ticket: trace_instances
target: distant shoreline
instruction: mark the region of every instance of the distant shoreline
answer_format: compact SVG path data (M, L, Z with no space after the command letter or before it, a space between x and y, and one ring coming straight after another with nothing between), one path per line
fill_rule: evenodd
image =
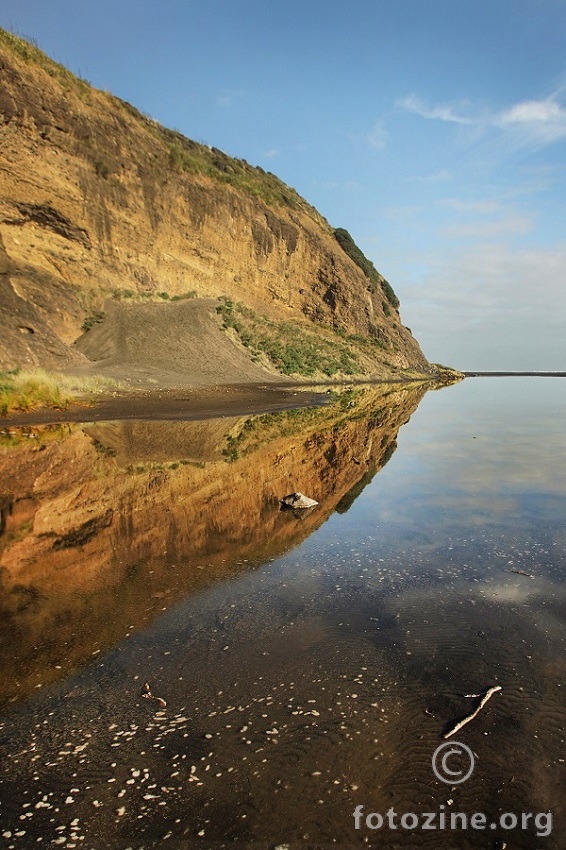
M566 377L566 372L550 372L528 371L464 371L463 373L466 378L471 377L512 377L519 376L523 377L527 376L532 377Z

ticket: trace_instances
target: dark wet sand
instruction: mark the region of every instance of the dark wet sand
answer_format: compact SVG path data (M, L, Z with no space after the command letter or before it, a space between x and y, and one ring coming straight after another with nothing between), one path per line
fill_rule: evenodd
M328 396L324 393L293 386L279 387L260 385L234 385L228 386L201 388L188 388L169 390L148 390L131 393L116 393L110 396L105 396L91 403L73 404L63 409L40 409L27 413L12 414L0 420L0 426L36 425L50 423L135 420L176 420L191 421L216 417L258 414L300 407L320 406L328 402Z

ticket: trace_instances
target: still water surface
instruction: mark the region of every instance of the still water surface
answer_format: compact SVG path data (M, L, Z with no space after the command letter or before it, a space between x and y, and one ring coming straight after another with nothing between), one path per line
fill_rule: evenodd
M437 392L383 388L355 391L323 410L196 423L120 423L29 429L4 436L1 449L2 579L0 766L0 824L6 847L276 847L564 848L566 844L565 770L566 458L566 382L559 379L473 379ZM462 784L446 785L432 772L431 757L448 726L478 706L476 695L497 684L502 688L456 737L476 755L473 775ZM393 828L354 829L353 811L360 804L366 813L485 812L488 828L454 832ZM299 489L321 502L307 514L279 511L278 497ZM547 818L520 829L521 813L552 813L552 833ZM166 706L142 696L145 681Z

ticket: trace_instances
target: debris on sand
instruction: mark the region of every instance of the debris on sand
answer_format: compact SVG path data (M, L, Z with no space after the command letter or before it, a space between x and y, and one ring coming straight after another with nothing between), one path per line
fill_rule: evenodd
M150 684L147 681L144 685L141 696L145 698L154 700L158 702L162 708L166 708L166 701L160 697L154 696L151 692Z
M534 575L523 570L514 568L510 568L512 569L507 570L507 572L525 576L534 579L535 577Z
M493 694L502 690L501 686L495 686L489 688L482 697L480 702L476 709L472 713L468 715L443 734L443 738L447 739L456 733L464 726L476 717Z

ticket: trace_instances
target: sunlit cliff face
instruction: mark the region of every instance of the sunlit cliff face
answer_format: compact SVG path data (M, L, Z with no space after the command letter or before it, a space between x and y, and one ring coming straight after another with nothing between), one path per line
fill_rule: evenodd
M0 119L4 168L0 197L0 363L6 368L41 365L51 368L85 362L72 343L79 337L84 320L106 309L104 301L119 292L142 295L218 297L226 295L278 320L295 319L383 340L389 361L400 368L429 366L419 347L380 287L374 287L334 238L332 227L309 204L275 177L160 127L125 103L74 78L39 52L32 50L25 62L1 35Z
M395 450L398 429L413 413L424 393L424 388L392 389L386 386L353 392L325 408L290 411L256 417L195 422L134 422L54 426L5 431L0 450L0 571L1 585L2 698L15 700L38 685L67 673L129 632L141 629L163 610L187 594L237 572L253 568L297 545L337 510L347 510L352 501ZM312 512L281 511L279 498L298 490L320 502Z

